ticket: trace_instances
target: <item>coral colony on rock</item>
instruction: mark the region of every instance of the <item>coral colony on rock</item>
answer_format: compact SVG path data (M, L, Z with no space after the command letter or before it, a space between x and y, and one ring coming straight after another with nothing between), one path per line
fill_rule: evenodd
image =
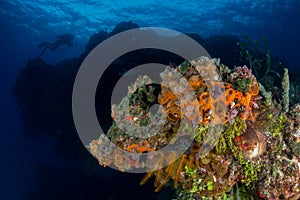
M236 68L232 70L226 66L219 63L219 60L202 57L198 59L183 63L175 68L168 67L161 75L164 84L168 85L175 84L176 89L172 92L165 87L156 87L147 76L139 77L135 83L129 87L128 94L119 105L112 105L112 117L115 121L108 132L107 137L120 148L132 153L131 158L124 157L113 149L107 149L108 141L102 137L91 142L89 146L92 154L99 159L99 165L106 166L112 164L122 171L142 166L151 161L152 157L140 162L134 154L155 151L170 143L173 137L177 132L179 123L183 115L180 108L184 107L184 112L190 123L185 123L185 129L194 130L194 140L190 147L178 160L159 170L149 171L141 181L141 185L145 184L150 178L154 177L154 186L157 193L163 186L167 185L176 189L177 199L234 199L238 196L243 199L259 198L266 199L298 199L300 195L300 163L299 157L300 105L294 105L291 110L286 109L287 103L283 95L282 105L269 99L269 95L260 91L259 83L251 71L245 66ZM165 113L167 120L160 132L154 136L142 140L127 133L134 132L135 125L149 124L149 120L156 118L148 112L150 106L156 103L162 105L160 113ZM218 126L223 126L219 139L213 144L213 148L205 157L200 157L200 150L210 125L219 131ZM190 84L198 98L191 103L188 89L183 84ZM155 160L158 169L163 162L168 162L169 158L162 155ZM288 78L287 73L283 79L284 92L288 89ZM170 73L173 71L183 74L183 78L175 82L176 73ZM142 131L152 136L153 127L144 126L150 129ZM123 107L129 103L129 112L123 113ZM209 72L213 79L203 80ZM221 74L213 70L215 65ZM177 96L182 96L181 102L178 102ZM126 128L115 125L123 123ZM192 123L200 125L195 129ZM159 121L153 126L161 126ZM223 91L225 97L221 99ZM180 137L185 137L183 132ZM206 85L210 85L210 91ZM199 119L194 123L193 119Z
M276 70L270 61L272 59L265 40L264 46L247 38L243 43L231 35L227 41L233 41L234 47L240 50L240 55L227 53L235 58L219 56L227 62L222 64L220 59L204 57L197 58L168 66L160 75L163 83L157 84L146 75L139 76L128 88L128 92L121 102L110 107L112 122L105 137L94 138L87 147L102 166L113 166L121 171L128 171L147 166L153 166L139 183L143 185L153 179L155 193L165 189L173 192L174 196L169 198L181 200L208 199L300 199L300 112L298 79L289 79L288 69ZM82 148L71 118L71 98L72 86L78 69L85 56L98 44L110 36L129 28L137 28L137 24L122 22L110 33L101 31L90 39L85 52L77 58L60 62L56 67L46 64L40 57L30 61L17 78L14 90L18 102L22 107L23 114L28 120L25 124L30 129L32 124L39 124L39 128L55 135L60 140L59 149L66 157L88 157ZM187 150L180 154L176 151L166 154L162 153L140 159L138 155L159 151L169 144L184 143L187 137L192 141ZM226 37L212 37L205 40L199 36L190 34L194 39L210 47L218 48L218 39L226 41ZM137 54L132 57L140 61L134 64L140 64L149 57ZM126 59L119 59L113 69L117 70L124 64ZM176 62L172 56L162 57L163 62ZM153 105L158 105L155 113L150 112ZM116 149L121 149L128 153L126 157ZM25 95L24 91L31 92L33 95ZM32 110L35 101L39 106ZM38 123L42 118L46 123ZM61 109L52 109L59 105ZM29 133L41 132L29 130ZM114 72L109 77L116 76ZM175 135L179 139L174 141Z

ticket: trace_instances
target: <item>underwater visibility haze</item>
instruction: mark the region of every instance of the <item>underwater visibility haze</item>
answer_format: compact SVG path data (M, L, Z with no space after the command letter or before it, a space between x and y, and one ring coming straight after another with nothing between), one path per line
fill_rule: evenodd
M0 172L0 200L95 199L104 200L137 199L300 199L300 67L299 63L300 29L300 0L190 0L141 0L84 1L74 0L0 0L1 85L0 128L2 135L0 150L1 159ZM94 88L93 105L84 107L90 93L89 87L76 99L76 85L85 62L94 65L86 61L94 55L100 68L107 58L101 59L103 55L112 56L123 49L124 45L147 42L154 38L162 39L159 44L166 49L142 48L119 55L107 66ZM89 134L98 136L83 142L76 114L84 113L89 108L93 108L97 119L106 137L97 130ZM156 84L155 79L142 72L138 78L132 68L148 63L160 63L165 67L157 75L163 84ZM205 50L201 57L187 57L165 50L173 48L179 51L186 48L190 52L199 45ZM131 81L125 85L125 91L113 92L115 86L124 77ZM183 152L159 152L170 144ZM163 35L160 28L178 31L173 35ZM129 30L130 35L116 43L123 32ZM93 79L85 80L84 84L92 87ZM92 120L78 121L91 127ZM181 40L181 33L194 40ZM208 155L201 155L203 149L209 149ZM153 114L152 105L159 105ZM111 100L116 94L120 96L118 100ZM105 50L96 55L100 46ZM104 48L107 41L112 41L111 45ZM98 50L89 54L98 45ZM73 111L79 104L81 109ZM138 37L144 34L150 37ZM217 136L211 133L218 132Z

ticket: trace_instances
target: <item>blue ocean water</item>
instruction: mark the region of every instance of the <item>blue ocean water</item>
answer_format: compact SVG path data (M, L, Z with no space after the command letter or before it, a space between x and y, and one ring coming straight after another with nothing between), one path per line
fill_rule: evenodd
M101 199L118 199L119 192L127 192L123 189L113 188L120 191L114 195L112 187L118 179L113 177L115 173L106 169L100 172L101 180L84 178L84 173L80 171L75 171L78 161L68 160L59 156L56 151L57 141L51 137L43 136L33 139L25 137L23 133L20 110L14 99L12 89L20 69L25 66L28 59L34 58L40 54L41 50L37 45L42 42L55 41L57 35L64 33L71 33L75 35L73 46L48 52L42 57L47 63L54 64L62 60L79 56L84 50L89 39L93 34L103 30L110 32L119 23L123 21L132 21L142 27L160 27L172 29L185 33L196 33L203 37L208 37L212 35L235 35L241 38L245 34L251 38L260 40L265 35L273 56L282 58L290 69L299 69L300 0L214 0L208 1L196 0L145 0L141 1L129 0L115 0L107 1L89 0L83 1L69 0L0 0L0 42L1 52L0 81L1 101L0 128L2 135L0 149L1 160L0 169L0 200L27 199L40 199L43 192L47 195L52 192L56 194L52 198L59 199L76 196L70 194L73 190L80 190L83 186L79 184L67 186L71 182L94 183L92 189L105 193ZM81 195L77 195L77 199L84 199L87 193L96 194L86 189L82 189ZM66 185L61 185L65 190L55 187L57 181L61 181ZM73 173L82 174L80 179L71 178ZM126 177L124 176L118 186L126 184ZM138 181L133 182L137 187L128 188L136 190L138 186ZM70 169L70 174L65 173L65 169ZM48 187L53 187L53 189L44 189ZM43 197L48 200L51 197ZM146 190L141 187L140 191ZM145 192L150 192L151 188Z

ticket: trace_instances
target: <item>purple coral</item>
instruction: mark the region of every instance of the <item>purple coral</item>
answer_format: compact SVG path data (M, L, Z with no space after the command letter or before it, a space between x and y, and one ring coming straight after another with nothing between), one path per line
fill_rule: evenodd
M243 67L237 67L236 71L239 75L240 77L248 79L253 77L252 70L246 67L248 66L244 65Z
M239 112L238 111L237 109L230 109L227 113L227 118L228 122L232 125L235 121L235 118Z
M250 79L254 77L253 73L252 75L252 70L250 69L245 65L242 67L238 67L234 70L236 71L230 75L231 79L234 80L238 78L246 79Z

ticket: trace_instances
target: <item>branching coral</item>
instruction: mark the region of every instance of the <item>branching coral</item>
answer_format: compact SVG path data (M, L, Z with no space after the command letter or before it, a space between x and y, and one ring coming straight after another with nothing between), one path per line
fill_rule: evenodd
M151 171L141 180L140 184L142 185L146 183L152 176L155 176L154 186L156 192L160 191L165 184L171 179L173 179L174 183L174 188L176 188L178 187L178 183L185 164L188 160L188 155L186 154L182 154L179 159L169 165L166 168L155 171ZM158 163L162 163L165 158L161 157L158 159Z
M279 77L281 76L277 72L272 69L272 64L269 47L265 38L262 38L262 44L255 40L253 41L247 36L245 35L244 37L246 41L238 43L240 47L240 52L241 58L246 59L249 63L249 67L254 71L254 75L258 78L259 81L263 80L272 73Z

